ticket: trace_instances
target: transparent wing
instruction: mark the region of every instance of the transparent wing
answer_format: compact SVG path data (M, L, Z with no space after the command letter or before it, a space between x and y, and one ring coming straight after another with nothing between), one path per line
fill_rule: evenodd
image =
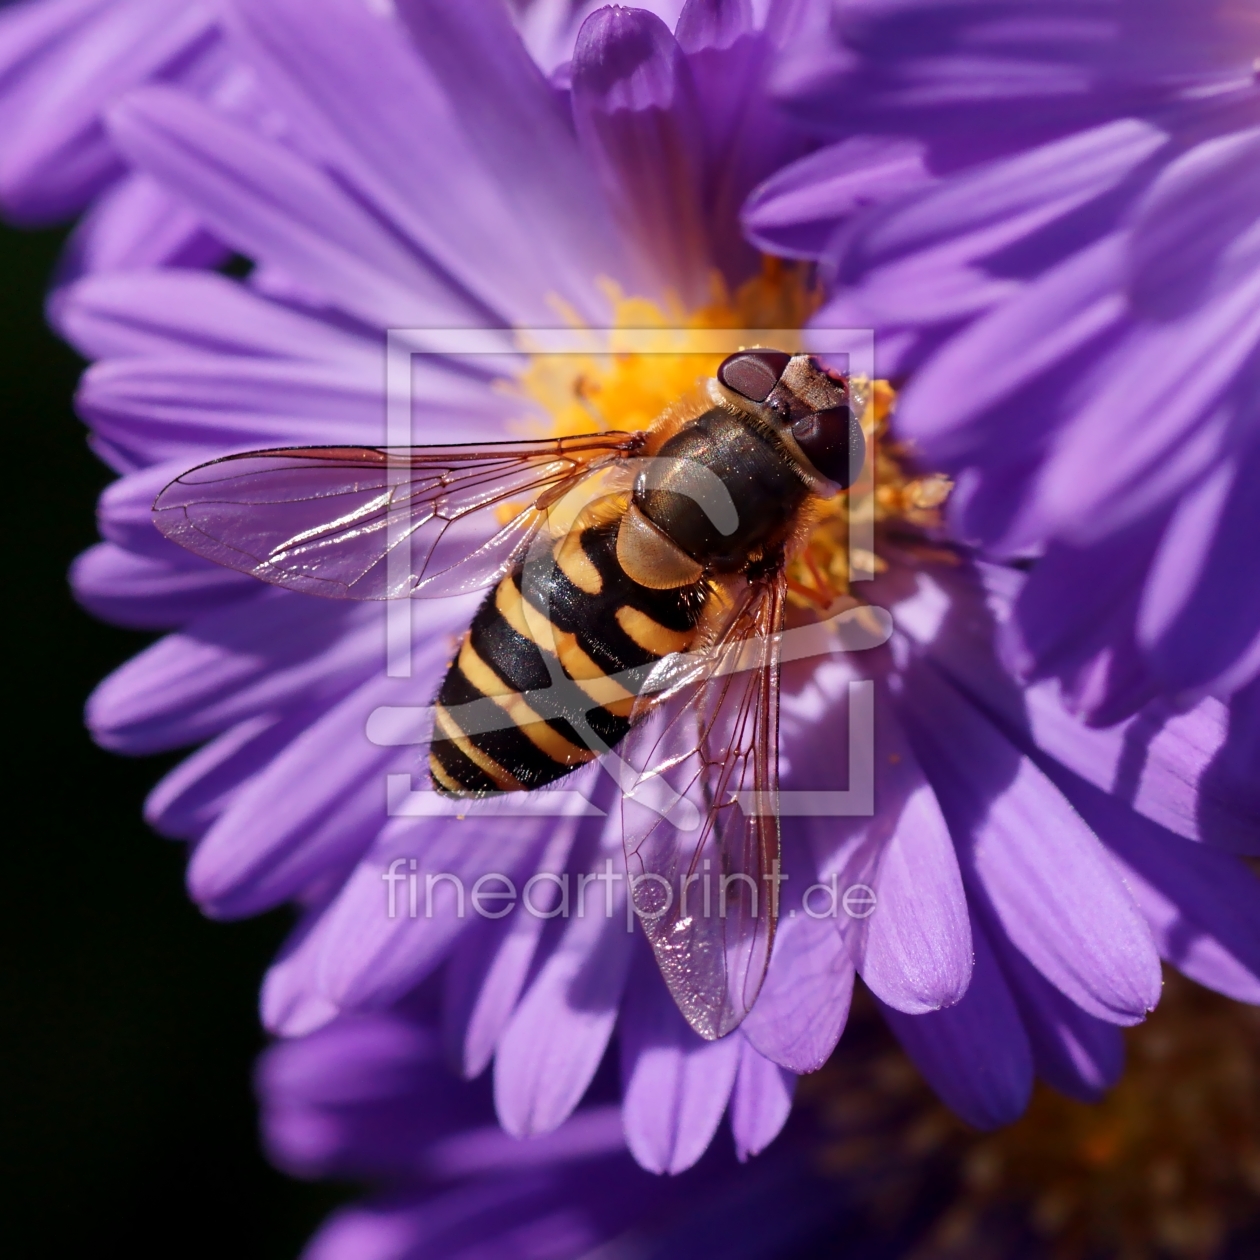
M624 839L635 905L665 980L685 1018L702 1037L714 1039L734 1030L752 1008L768 965L778 910L778 771L779 635L783 619L785 584L781 574L735 591L715 645L700 662L690 653L679 667L666 658L640 704L646 715L629 734L622 750Z
M541 525L546 503L561 496L581 478L638 448L642 435L615 433L470 446L457 445L410 448L336 447L283 448L231 456L194 468L164 488L153 507L155 525L167 538L212 561L294 590L336 598L363 599L449 595L482 588L498 580Z

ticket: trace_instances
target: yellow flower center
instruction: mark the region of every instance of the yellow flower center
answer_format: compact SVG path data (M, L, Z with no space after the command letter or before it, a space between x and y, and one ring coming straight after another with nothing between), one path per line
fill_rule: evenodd
M624 295L612 281L602 284L612 312L611 326L601 338L593 337L590 353L535 353L514 388L548 418L545 432L556 437L609 430L634 431L645 429L661 414L695 392L699 383L714 375L725 354L706 350L703 334L720 329L801 328L820 303L820 294L810 285L806 269L768 258L760 274L744 283L733 295L716 273L711 282L711 302L691 312L672 300L663 305L645 298ZM572 312L564 312L574 330L584 327ZM661 334L643 350L644 331ZM634 333L635 350L628 349L628 333Z
M663 413L696 400L705 380L714 375L725 353L714 352L705 333L722 329L801 329L822 300L806 268L767 257L759 274L731 293L715 275L709 304L697 310L625 295L613 284L604 285L613 315L610 329L593 338L590 351L577 353L533 352L524 373L508 387L530 405L532 419L520 422L523 436L563 436L613 430L645 430ZM902 543L917 548L923 559L951 558L910 539L939 524L939 509L948 494L951 482L937 475L917 475L908 470L905 454L886 434L896 394L887 382L853 381L853 393L863 411L862 419L874 473L852 491L820 504L804 546L791 558L788 576L789 598L798 609L834 613L839 605L856 603L850 588L849 522L859 511L873 516L877 528L899 526L908 536ZM855 552L854 559L873 572L886 567L880 556ZM584 327L568 312L573 329ZM522 348L532 350L526 335Z

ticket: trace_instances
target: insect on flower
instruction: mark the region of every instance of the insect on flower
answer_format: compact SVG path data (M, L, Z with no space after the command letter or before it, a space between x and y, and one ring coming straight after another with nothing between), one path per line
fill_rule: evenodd
M293 590L344 599L444 596L490 587L435 698L429 764L436 791L460 798L539 789L601 756L621 786L623 831L637 909L665 978L689 1023L708 1038L729 1033L752 1007L769 959L777 909L778 674L789 561L805 540L818 504L852 485L865 460L865 440L844 379L803 354L753 348L729 356L696 399L669 410L647 430L473 446L288 448L230 456L195 468L170 484L154 503L154 521L165 536L206 558ZM719 879L719 896L711 895L709 867Z

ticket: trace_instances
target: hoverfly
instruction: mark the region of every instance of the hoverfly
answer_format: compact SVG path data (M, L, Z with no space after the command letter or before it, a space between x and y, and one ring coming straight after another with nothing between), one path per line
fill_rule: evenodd
M802 354L752 348L726 357L694 407L669 411L648 430L472 446L287 448L229 456L195 468L166 487L153 507L162 534L205 558L293 590L347 600L449 595L490 587L435 698L429 764L434 788L445 795L474 796L538 789L601 755L619 767L625 848L633 882L653 904L636 906L673 997L692 1026L709 1039L730 1032L752 1007L768 964L777 910L778 817L775 808L744 810L738 800L777 801L779 633L784 624L788 562L803 540L818 502L846 490L862 467L866 444L843 377ZM708 874L722 881L720 911L709 893Z

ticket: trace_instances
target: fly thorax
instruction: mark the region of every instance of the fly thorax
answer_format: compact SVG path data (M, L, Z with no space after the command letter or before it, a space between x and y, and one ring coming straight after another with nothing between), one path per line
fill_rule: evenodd
M752 558L782 541L809 492L782 445L751 418L715 407L667 441L636 480L631 510L622 528L625 544L619 538L618 556L650 545L665 554L657 535L677 554L706 570L724 573L743 570ZM681 571L686 561L675 557L675 567Z

